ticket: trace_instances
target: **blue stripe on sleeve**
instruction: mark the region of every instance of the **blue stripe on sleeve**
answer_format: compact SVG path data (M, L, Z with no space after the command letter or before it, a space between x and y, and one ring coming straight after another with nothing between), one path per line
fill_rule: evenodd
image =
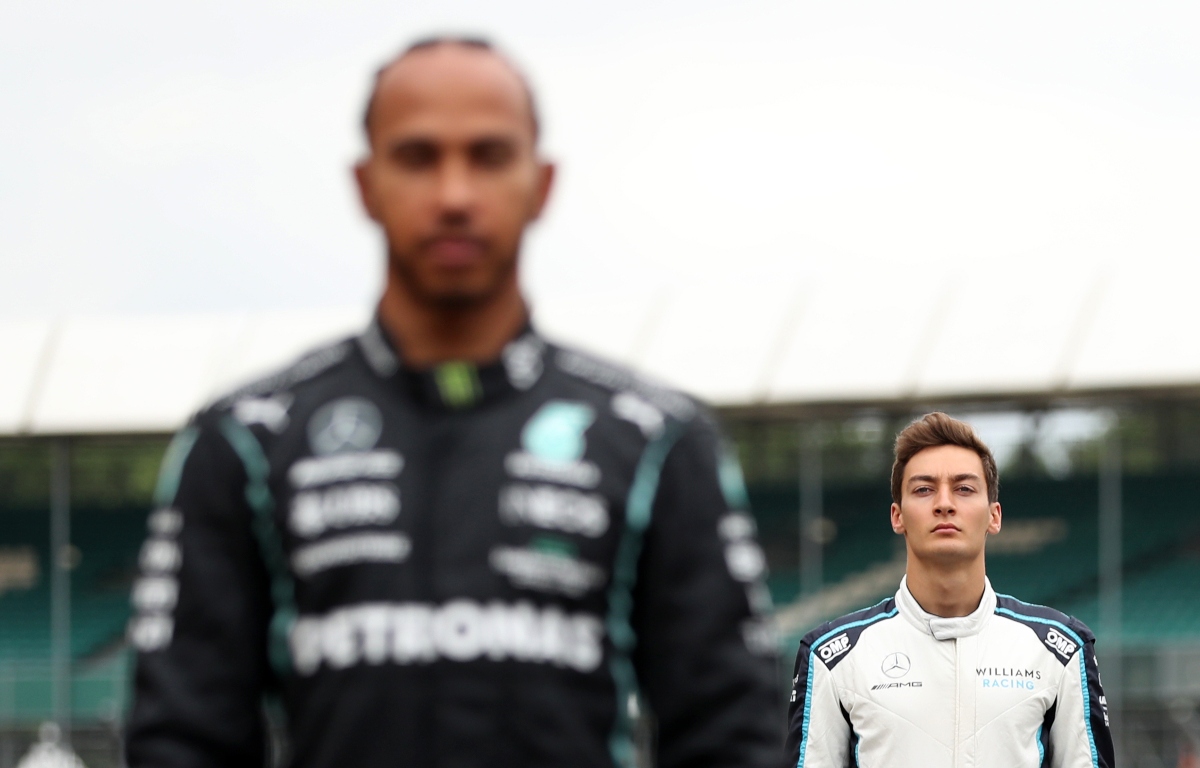
M898 612L898 608L893 608L891 611L866 619L839 626L828 631L812 643L808 663L808 672L806 684L805 704L802 729L803 733L799 751L799 756L797 768L803 768L808 737L808 730L810 722L814 668L816 650L824 641L841 632L858 627L868 625L878 621L895 616Z
M1051 626L1065 633L1074 640L1078 647L1077 653L1080 667L1084 714L1084 719L1094 768L1099 768L1099 759L1091 724L1091 705L1086 663L1084 656L1085 644L1078 634L1060 622L1044 618L1020 614L1005 608L997 608L996 613L1006 615L1024 621L1030 621Z

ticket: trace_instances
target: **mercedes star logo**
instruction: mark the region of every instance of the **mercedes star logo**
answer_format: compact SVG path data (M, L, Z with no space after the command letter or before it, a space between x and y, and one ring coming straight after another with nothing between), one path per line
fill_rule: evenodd
M884 658L881 667L883 673L890 678L898 678L903 676L908 673L911 667L911 663L909 657L903 653L897 652L888 655Z

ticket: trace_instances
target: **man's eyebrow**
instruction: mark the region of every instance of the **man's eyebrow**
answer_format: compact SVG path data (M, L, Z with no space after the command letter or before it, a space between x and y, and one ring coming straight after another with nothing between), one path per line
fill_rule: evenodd
M952 482L959 482L967 480L979 481L980 477L974 473L960 473L951 478ZM932 475L915 475L909 478L908 482L936 482L937 478Z

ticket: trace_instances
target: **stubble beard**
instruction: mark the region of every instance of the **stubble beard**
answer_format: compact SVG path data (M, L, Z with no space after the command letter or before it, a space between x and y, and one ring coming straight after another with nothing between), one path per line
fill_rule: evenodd
M496 298L509 280L515 278L518 256L516 250L506 255L490 272L482 285L441 288L427 285L419 271L413 267L414 257L404 255L389 247L388 256L388 269L400 285L415 303L434 311L448 313L461 313L484 306Z

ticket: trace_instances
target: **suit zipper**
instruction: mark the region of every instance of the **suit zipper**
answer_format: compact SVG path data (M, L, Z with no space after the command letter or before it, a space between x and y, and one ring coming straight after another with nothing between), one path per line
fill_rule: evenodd
M952 763L955 768L959 765L960 723L961 708L959 678L959 638L954 638L954 645L955 652L954 657L954 735L952 747L953 751L953 758Z

